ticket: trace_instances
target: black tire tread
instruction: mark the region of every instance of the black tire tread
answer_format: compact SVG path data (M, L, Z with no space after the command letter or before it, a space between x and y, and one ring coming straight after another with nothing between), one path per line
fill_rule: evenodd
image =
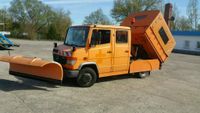
M89 67L84 67L86 68L81 69L78 76L77 80L77 84L81 87L91 87L97 80L97 75L95 71L93 71L95 70ZM82 77L85 72L86 74L86 72L91 74L93 79L92 80L91 82L87 84L83 84L81 81L81 77Z

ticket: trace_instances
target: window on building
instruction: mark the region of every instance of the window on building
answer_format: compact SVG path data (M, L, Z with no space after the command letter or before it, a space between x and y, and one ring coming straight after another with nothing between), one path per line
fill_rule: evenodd
M93 30L92 37L92 45L97 45L110 43L110 37L111 31L109 30Z
M163 26L159 31L159 33L164 43L167 44L169 40L169 39L165 31L164 30Z
M189 49L190 47L190 41L189 40L185 40L184 45L184 49Z
M127 43L128 41L128 31L116 31L116 43Z
M200 49L200 41L198 41L197 44L196 48L199 49Z

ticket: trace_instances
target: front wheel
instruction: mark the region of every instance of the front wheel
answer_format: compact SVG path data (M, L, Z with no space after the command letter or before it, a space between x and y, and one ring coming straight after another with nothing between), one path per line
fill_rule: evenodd
M136 77L140 78L144 78L148 76L150 76L150 72L149 71L147 72L140 72L136 73Z
M77 80L77 84L82 87L90 87L91 86L96 82L97 78L97 74L96 73L92 68L87 67L82 69L81 70L79 73Z

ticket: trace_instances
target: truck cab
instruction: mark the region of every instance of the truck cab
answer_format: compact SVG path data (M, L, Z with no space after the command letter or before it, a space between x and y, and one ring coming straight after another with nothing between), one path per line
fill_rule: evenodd
M63 67L64 72L64 76L69 77L77 77L77 82L78 80L79 85L90 86L95 82L97 78L110 76L114 75L127 74L129 70L131 51L131 32L129 27L118 26L98 25L85 25L81 26L73 26L68 29L64 43L64 44L58 46L53 49L53 55L54 61L59 62Z

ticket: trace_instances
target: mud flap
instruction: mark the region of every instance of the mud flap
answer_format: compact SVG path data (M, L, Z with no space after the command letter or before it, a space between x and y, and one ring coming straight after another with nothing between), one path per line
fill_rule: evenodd
M62 82L63 78L63 71L62 66L58 63L56 62L43 60L39 58L26 57L20 56L0 56L0 61L7 62L10 64L9 73L13 75L15 75L34 78L43 79L41 80L55 81Z

